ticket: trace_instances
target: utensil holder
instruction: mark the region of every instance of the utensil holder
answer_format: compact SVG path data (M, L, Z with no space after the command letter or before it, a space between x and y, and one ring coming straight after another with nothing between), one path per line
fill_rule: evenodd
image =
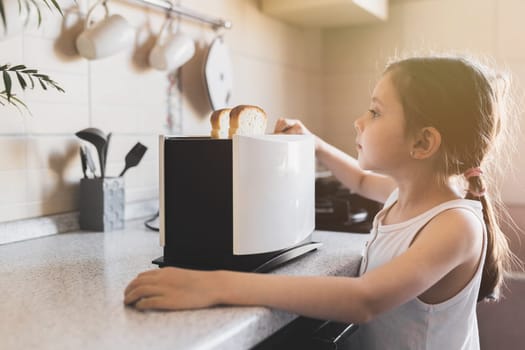
M106 178L82 178L80 184L80 217L79 222L81 230L108 231L124 229L125 188L124 178L120 177L108 177Z

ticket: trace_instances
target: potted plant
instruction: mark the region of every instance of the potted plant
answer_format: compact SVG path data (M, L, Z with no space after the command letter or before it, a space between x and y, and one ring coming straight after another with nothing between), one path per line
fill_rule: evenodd
M53 81L48 75L40 73L35 69L29 68L22 64L4 64L0 61L0 73L4 88L0 93L0 106L12 105L18 108L21 106L27 109L27 106L13 92L13 83L18 83L23 91L27 88L32 89L38 86L45 90L49 88L53 88L63 93L64 91L57 82ZM49 10L56 9L62 16L62 11L57 1L58 0L0 0L0 24L2 27L2 33L8 34L9 27L8 24L9 19L7 15L8 11L5 4L11 1L9 9L14 9L13 1L17 1L18 14L25 13L26 17L22 24L26 26L30 14L36 11L38 18L38 25L41 25L42 16L40 8L37 1L39 1L47 6Z

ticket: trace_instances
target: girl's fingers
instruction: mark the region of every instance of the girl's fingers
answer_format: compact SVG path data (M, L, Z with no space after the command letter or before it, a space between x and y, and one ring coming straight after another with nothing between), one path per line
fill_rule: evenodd
M277 120L274 129L274 133L278 133L284 128L286 123L284 119L282 118L281 118Z
M148 284L153 284L156 279L152 276L151 275L147 275L139 274L136 278L129 283L124 292L125 295L129 293L132 289L136 288L141 285Z
M158 269L149 270L139 273L137 277L155 276L156 275L162 272L162 269L160 269L156 268Z
M154 296L156 297L143 298L136 302L134 306L136 309L141 310L154 309L158 310L162 310L173 309L170 305L166 298L159 296Z
M274 130L274 133L282 133L287 131L297 125L297 121L293 119L290 119L280 118L276 123Z
M140 285L131 289L125 294L124 303L128 305L134 303L138 301L142 298L147 298L162 295L162 288L154 285Z

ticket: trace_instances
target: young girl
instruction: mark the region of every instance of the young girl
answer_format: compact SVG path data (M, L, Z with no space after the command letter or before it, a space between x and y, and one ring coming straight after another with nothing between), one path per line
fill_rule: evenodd
M372 94L370 109L355 121L358 161L316 137L316 156L340 180L354 192L385 204L374 220L371 238L368 243L358 277L298 277L225 271L197 271L174 268L165 268L142 273L127 286L125 293L125 303L134 305L137 309L178 309L201 308L216 304L249 305L262 305L316 318L360 323L365 348L394 349L479 349L476 313L476 305L479 300L497 297L509 251L506 240L497 225L485 184L487 156L502 126L503 112L500 89L503 79L489 72L485 67L462 58L429 57L402 60L388 65ZM281 118L276 125L275 132L310 133L300 121ZM465 180L463 190L452 182L459 177Z

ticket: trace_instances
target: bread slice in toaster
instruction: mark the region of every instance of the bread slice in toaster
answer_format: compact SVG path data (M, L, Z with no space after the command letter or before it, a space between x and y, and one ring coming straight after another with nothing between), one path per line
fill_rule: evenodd
M250 105L240 105L230 110L230 116L228 137L231 138L236 134L241 135L261 135L265 133L267 122L267 116L263 109L259 107Z
M245 135L261 135L265 133L267 122L267 116L263 109L259 107L251 105L240 105L232 109L226 108L213 111L210 117L210 122L212 126L211 137L215 139L223 139L232 138L234 134Z
M220 109L215 111L211 114L210 121L212 128L211 133L211 137L217 139L224 139L228 138L228 133L230 122L230 113L231 109L227 108L223 108L225 109Z

